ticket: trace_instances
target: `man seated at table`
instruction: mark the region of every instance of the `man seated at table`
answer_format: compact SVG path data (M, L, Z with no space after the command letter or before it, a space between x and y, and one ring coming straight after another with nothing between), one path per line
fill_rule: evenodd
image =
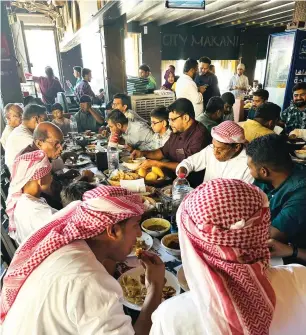
M163 147L170 137L171 133L172 133L169 127L169 121L168 123L169 114L168 110L166 107L162 106L154 109L153 110L150 115L151 119L151 126L154 132L154 143L155 149L157 149Z
M148 84L146 88L149 93L154 91L155 89L156 91L157 86L155 78L152 75L151 70L149 66L145 64L142 64L139 68L139 77L142 78L148 79Z
M288 108L281 112L281 119L285 124L285 130L288 134L292 131L296 129L306 129L306 82L302 82L295 85L292 90L293 94L293 100Z
M263 89L259 89L253 93L252 106L252 107L248 112L247 120L248 119L249 119L253 120L255 116L256 111L259 107L260 106L268 101L269 97L269 93L268 91Z
M206 110L200 116L195 119L200 122L205 126L209 133L211 133L211 129L214 127L218 126L223 120L224 112L224 102L221 97L212 97L208 102L206 108Z
M100 105L104 96L104 92L103 92L98 95L95 94L92 89L89 83L91 82L92 77L92 73L90 69L84 68L82 70L82 80L75 88L75 95L80 102L81 97L85 95L90 96L92 100L93 103L96 104Z
M87 95L83 95L80 99L80 109L77 113L73 115L73 117L77 123L78 131L80 133L84 132L88 130L92 131L93 132L97 132L101 126L104 122L104 118L92 107L92 102L91 97Z
M136 119L133 120L126 118L124 114L119 110L115 109L108 116L107 121L112 135L118 136L122 136L122 138L125 142L130 148L130 150L134 149L145 150L151 150L154 146L154 133L148 124L140 121Z
M177 165L184 159L190 156L204 148L208 145L208 133L205 127L200 123L195 120L195 114L192 102L185 98L178 99L168 107L169 115L169 124L172 130L170 137L163 147L153 151L143 151L135 150L131 156L136 158L144 156L148 159L142 163L141 168L148 169L154 166L171 170L175 172Z
M12 131L8 139L6 144L5 157L5 163L10 171L11 173L12 166L15 159L18 154L25 148L33 142L33 132L36 127L39 123L48 120L46 109L45 107L32 104L25 107L22 117L22 123Z
M35 151L18 156L14 162L12 172L6 205L6 211L9 217L9 235L20 244L31 234L42 227L45 223L57 210L49 206L41 195L42 191L49 191L52 181L51 172L52 166L44 152L40 150Z
M289 335L287 334L304 335L306 327L305 309L306 301L306 268L297 264L273 267L269 266L270 256L267 241L270 223L270 216L267 197L260 189L239 180L225 179L216 179L203 184L189 194L184 200L176 215L184 274L190 291L169 299L162 303L152 317L153 324L150 335L181 335L190 334L199 335L252 334ZM288 306L293 312L288 313Z
M294 251L291 257L284 259L286 263L292 263L296 262L301 263L297 257L296 252L296 248L306 248L306 218L305 214L306 208L306 166L299 164L293 163L286 143L282 137L275 134L270 134L258 138L252 141L247 147L246 151L248 158L248 164L251 174L256 180L255 184L267 193L270 203L272 223L270 231L271 238L294 245Z
M250 142L256 138L262 136L269 134L274 134L273 130L279 120L280 116L281 108L275 104L270 102L266 102L258 107L255 113L254 120L249 119L245 122L240 123L241 127L243 127L245 133L245 137L248 142Z
M223 100L224 104L224 112L223 121L234 121L234 117L233 106L235 103L235 97L231 92L227 92L223 94L222 93L221 99Z
M147 121L140 116L134 111L131 108L130 98L125 94L121 93L118 93L113 96L112 109L117 109L121 111L126 117L132 120L136 120L141 121L145 123L149 123Z
M235 179L239 179L251 183L255 180L253 178L250 174L247 163L247 158L244 145L246 142L243 129L239 125L232 121L225 121L216 127L212 128L212 145L208 146L199 152L185 159L177 166L176 171L177 175L183 173L188 176L192 172L197 172L205 169L205 173L204 182L218 178Z
M4 150L5 150L6 146L7 139L14 129L20 125L22 121L22 116L23 110L18 104L10 103L4 107L4 112L7 122L7 124L4 129L2 133L0 141Z
M137 240L141 235L140 222L144 210L141 197L119 187L101 186L85 193L86 201L76 201L54 215L52 220L46 226L35 233L21 246L15 255L4 279L1 298L1 313L2 335L14 335L29 334L33 335L80 334L148 335L151 327L151 315L161 302L162 292L164 284L165 267L159 257L154 254L145 251L140 255L146 278L145 282L147 293L139 317L133 326L130 317L124 314L122 302L124 298L122 290L117 280L108 274L102 263L106 259L111 259L116 262L123 262L132 250Z

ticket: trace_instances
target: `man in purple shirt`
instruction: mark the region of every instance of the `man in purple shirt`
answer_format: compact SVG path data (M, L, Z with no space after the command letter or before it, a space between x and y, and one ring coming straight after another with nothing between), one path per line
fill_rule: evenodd
M42 76L38 77L34 76L28 73L25 74L27 78L31 77L32 76L32 80L37 83L39 84L39 86L44 104L49 105L53 105L58 92L64 92L64 89L63 89L61 84L58 79L54 75L53 70L51 67L47 66L45 70L46 77Z
M92 99L93 104L101 104L101 99L103 98L104 94L103 92L98 95L97 95L93 92L89 83L91 82L92 76L91 70L87 68L83 68L82 71L82 81L76 86L75 91L75 95L80 102L81 97L85 95L90 96Z
M135 158L144 156L148 159L142 163L141 168L148 169L154 166L175 171L178 164L184 159L200 151L210 143L208 141L209 137L208 132L204 126L195 120L195 113L191 101L185 98L178 99L168 107L169 113L169 123L172 130L170 137L162 148L152 151L144 151L134 150L131 157Z

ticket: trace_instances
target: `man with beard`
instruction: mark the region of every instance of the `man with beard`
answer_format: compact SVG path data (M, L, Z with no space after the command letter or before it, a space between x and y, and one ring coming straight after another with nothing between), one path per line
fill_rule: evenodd
M255 116L256 111L258 108L260 106L268 101L269 97L269 93L268 91L263 89L256 90L253 94L252 108L249 110L247 118L253 120Z
M306 84L304 81L303 83L299 83L293 87L293 100L290 106L281 113L281 120L285 123L285 127L286 133L290 133L292 131L296 129L306 129Z
M170 170L175 171L178 164L184 159L200 151L207 146L208 142L207 140L208 136L206 128L200 123L195 120L195 114L192 103L187 99L182 98L177 100L168 107L169 113L169 124L172 130L172 132L168 140L163 147L153 151L145 151L133 150L132 155L133 159L141 157L145 157L147 158L140 167L146 170L154 166L161 168L165 168Z
M188 58L184 65L184 73L178 80L176 84L176 95L177 99L182 98L186 98L192 102L195 114L196 117L200 116L203 112L203 94L206 90L206 86L202 86L198 87L194 81L198 72L198 63L195 59Z
M292 162L287 145L283 137L274 134L270 134L255 139L247 146L246 151L248 158L248 164L251 175L256 179L255 184L261 188L268 196L271 215L272 224L270 228L270 237L283 243L291 244L292 248L292 254L284 259L285 264L294 263L298 263L306 265L306 262L301 260L299 256L299 248L306 248L306 218L305 214L306 206L306 166Z

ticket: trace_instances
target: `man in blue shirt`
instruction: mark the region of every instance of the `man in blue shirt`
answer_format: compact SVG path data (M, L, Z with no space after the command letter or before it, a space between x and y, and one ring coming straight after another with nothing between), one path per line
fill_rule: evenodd
M272 224L270 230L270 234L271 238L288 244L290 243L292 247L292 256L284 259L285 263L298 263L306 265L306 263L299 258L299 248L306 248L306 166L299 164L294 164L291 159L286 143L283 137L275 134L270 134L255 139L248 145L246 151L248 158L248 164L251 174L255 179L255 184L263 190L267 195L270 202L271 218Z

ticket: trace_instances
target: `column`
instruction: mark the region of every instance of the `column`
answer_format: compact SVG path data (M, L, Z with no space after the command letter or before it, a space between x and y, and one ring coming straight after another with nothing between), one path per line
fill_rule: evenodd
M17 70L17 65L15 51L13 42L11 29L9 24L7 10L4 2L1 2L1 95L2 105L4 106L8 103L23 103L23 96L21 90L20 81Z
M150 67L152 74L156 80L158 89L161 85L161 60L162 62L161 55L161 30L159 26L155 23L151 23L142 27L142 62L146 64Z
M113 95L117 93L122 93L126 92L126 78L125 61L124 40L127 32L126 15L124 14L115 20L105 21L103 26L101 29L102 53L105 72L106 72L106 84L105 91L110 101Z
M293 21L302 21L306 22L306 1L296 1L295 3L295 7L293 17Z

